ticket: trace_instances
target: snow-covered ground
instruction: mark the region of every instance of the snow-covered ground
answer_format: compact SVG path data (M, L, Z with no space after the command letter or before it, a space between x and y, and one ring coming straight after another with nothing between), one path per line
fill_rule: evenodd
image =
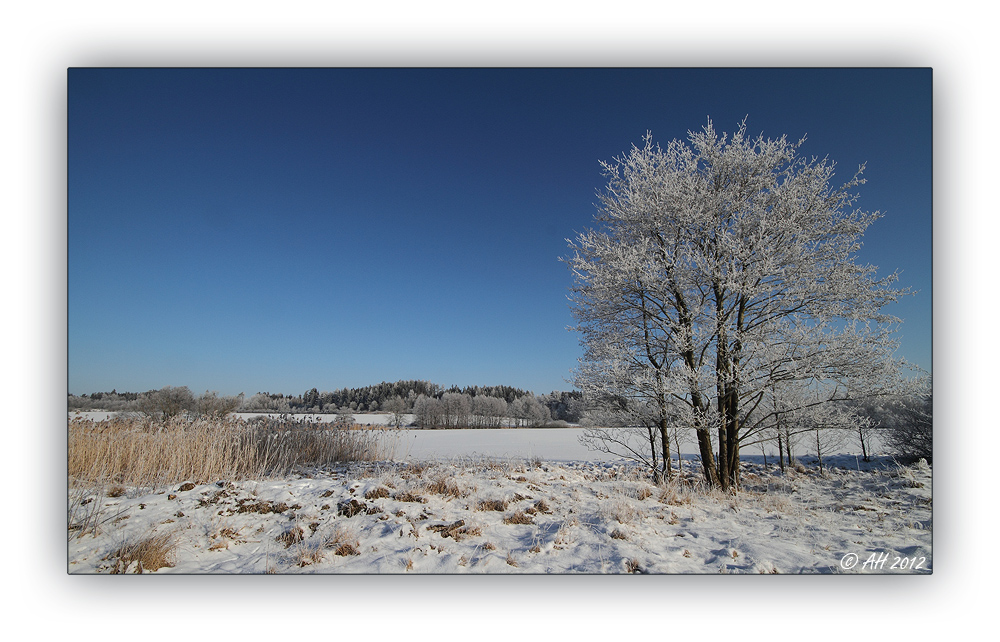
M115 554L125 545L161 536L173 565L160 568L155 573L784 573L929 573L932 561L931 469L924 463L901 469L886 461L860 469L854 457L829 458L825 474L807 464L803 471L780 473L749 458L743 473L743 490L734 496L695 488L696 470L687 468L688 483L657 487L621 462L549 460L540 451L531 458L460 457L348 465L324 470L304 470L286 479L180 484L158 489L70 487L68 499L68 569L70 573L135 572L139 564Z

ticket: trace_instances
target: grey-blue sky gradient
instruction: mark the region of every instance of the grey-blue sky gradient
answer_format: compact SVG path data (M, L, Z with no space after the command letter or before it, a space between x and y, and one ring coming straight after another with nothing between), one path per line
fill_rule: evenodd
M194 391L299 393L315 386L323 391L404 379L427 379L443 385L508 384L542 393L564 388L581 352L566 298L572 275L558 259L569 252L565 240L592 223L596 191L605 185L598 165L639 142L648 129L661 144L713 120L718 130L731 132L746 116L750 133L808 139L804 152L836 161L845 182L861 163L867 163L859 207L885 213L866 235L859 260L877 265L881 275L900 270L900 286L920 291L888 310L903 318L900 355L926 370L931 368L932 117L931 70L922 69L70 69L68 76L68 385L71 393L187 385Z

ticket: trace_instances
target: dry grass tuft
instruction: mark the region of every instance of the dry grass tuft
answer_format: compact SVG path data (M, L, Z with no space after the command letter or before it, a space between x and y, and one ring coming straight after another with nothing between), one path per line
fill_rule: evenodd
M429 468L428 464L421 462L412 462L402 471L404 474L408 474L413 475L418 477L422 476L424 472Z
M445 496L449 496L455 498L459 498L463 496L461 489L455 483L449 482L446 478L442 477L429 484L425 488L428 493Z
M599 512L607 519L613 519L620 524L631 524L642 515L641 511L632 505L631 501L624 497L619 496L610 498L603 502Z
M366 500L371 500L381 498L385 498L390 497L390 490L383 486L378 487L378 488L370 490L363 495Z
M325 555L321 546L300 546L297 550L297 566L302 567L320 563L324 559Z
M531 516L527 515L524 511L518 510L512 515L506 517L502 520L506 524L532 524L533 522Z
M350 543L344 543L336 548L334 554L338 556L353 556L360 555L360 552L354 544Z
M492 511L501 512L507 510L508 502L504 500L495 499L493 500L481 500L476 506L476 510L481 511Z
M279 514L292 509L299 509L302 507L297 504L290 507L283 502L274 503L267 501L259 501L255 502L250 499L245 499L240 501L235 512L240 514L247 513L255 513L264 514L275 513ZM206 502L201 506L210 504Z
M575 517L563 522L557 531L553 542L557 551L573 543L574 539L571 533L571 529L579 524Z
M334 533L322 538L306 541L301 538L297 539L296 530L301 533L301 529L292 529L285 533L290 533L287 539L278 539L286 542L286 548L292 544L296 545L297 566L304 567L321 562L325 557L327 551L332 550L335 556L351 556L360 555L360 543L353 531L340 525ZM319 526L315 530L310 523L310 529L315 533Z
M619 529L616 529L611 532L610 537L614 539L624 540L628 540L628 535Z
M409 491L397 492L393 497L394 500L402 502L422 503L427 503L428 499Z
M149 536L133 544L126 542L104 559L115 559L114 564L111 570L111 574L122 574L131 571L135 573L152 572L164 567L174 567L176 541L172 533Z
M301 542L304 537L304 532L300 527L294 526L278 535L275 539L277 541L284 544L286 549L293 545Z
M686 505L690 505L693 501L693 497L691 491L686 487L676 483L670 483L662 488L657 501L664 504L677 506Z

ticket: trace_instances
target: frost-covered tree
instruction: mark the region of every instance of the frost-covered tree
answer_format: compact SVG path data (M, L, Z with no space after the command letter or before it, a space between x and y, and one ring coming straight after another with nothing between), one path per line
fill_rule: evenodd
M304 393L302 397L304 406L308 410L314 410L318 411L321 410L322 404L319 392L316 388L312 388L311 390Z
M426 396L422 394L416 398L413 407L413 411L418 426L423 429L439 428L442 424L443 420L443 413L441 401L435 398Z
M528 427L540 426L551 420L551 415L549 409L545 406L532 394L528 394L514 400L508 407L508 411L517 426L530 426Z
M242 412L259 412L282 413L289 413L291 410L288 399L282 395L259 392L249 398L244 400L239 409Z
M881 310L907 291L892 288L896 275L878 278L875 267L856 263L861 235L881 215L855 209L862 168L840 187L833 185L834 163L799 155L803 141L747 136L745 122L730 136L716 132L710 120L707 127L661 149L647 133L643 145L603 166L609 184L599 196L597 226L569 242L573 253L567 260L575 276L572 301L585 353L576 375L576 385L602 412L616 411L640 433L651 430L650 455L664 459L661 469L669 476L669 432L672 422L683 421L696 435L706 480L726 488L737 482L740 446L756 442L774 425L775 413L796 410L794 400L775 411L774 396L800 387L810 390L806 407L898 392L903 387L902 361L894 358L896 319ZM643 420L628 420L642 411Z
M486 395L478 395L472 398L472 417L474 425L479 428L499 428L507 414L507 402L503 399Z
M226 396L220 397L216 391L207 391L195 400L194 405L194 413L198 415L216 418L222 417L234 411L242 405L244 398L243 392L237 396Z
M889 451L906 461L911 461L923 458L929 462L933 461L933 397L929 387L930 383L926 382L928 388L920 394L898 399L887 407L883 415L883 421L885 445Z
M397 395L387 400L382 404L382 411L390 414L390 423L397 429L401 428L405 421L405 415L407 411L407 406L405 401L401 396Z
M882 438L886 428L883 423L887 406L891 404L891 400L883 399L871 399L862 401L854 405L854 410L860 419L852 430L853 439L861 450L863 461L867 462L871 461L871 457L874 453L876 441L881 445L883 440Z
M167 386L161 389L147 392L136 401L139 411L151 417L161 418L165 421L175 416L182 415L187 412L195 410L196 404L195 398L188 387L184 386L178 387Z
M356 421L353 411L348 407L341 407L337 412L333 424L334 428L345 430L352 428L356 422Z
M470 417L472 405L472 399L470 395L456 392L447 392L442 395L441 401L441 405L444 417L443 420L445 427L452 428L467 428L470 423Z

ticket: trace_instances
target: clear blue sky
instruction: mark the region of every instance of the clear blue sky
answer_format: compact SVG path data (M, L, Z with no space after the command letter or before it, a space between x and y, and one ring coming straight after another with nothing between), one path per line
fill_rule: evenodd
M559 258L568 254L566 240L592 223L596 191L605 185L598 165L638 143L648 129L660 144L699 128L711 117L717 129L729 132L747 115L750 133L808 139L804 152L837 161L843 181L867 161L860 207L886 214L867 233L861 259L879 266L881 274L901 270L900 285L920 291L890 310L902 318L900 356L931 370L932 100L930 69L209 69L69 69L68 79L68 391L140 391L171 385L226 394L339 389L405 379L424 379L448 386L508 384L541 393L572 388L566 380L581 354L566 297L572 276Z

